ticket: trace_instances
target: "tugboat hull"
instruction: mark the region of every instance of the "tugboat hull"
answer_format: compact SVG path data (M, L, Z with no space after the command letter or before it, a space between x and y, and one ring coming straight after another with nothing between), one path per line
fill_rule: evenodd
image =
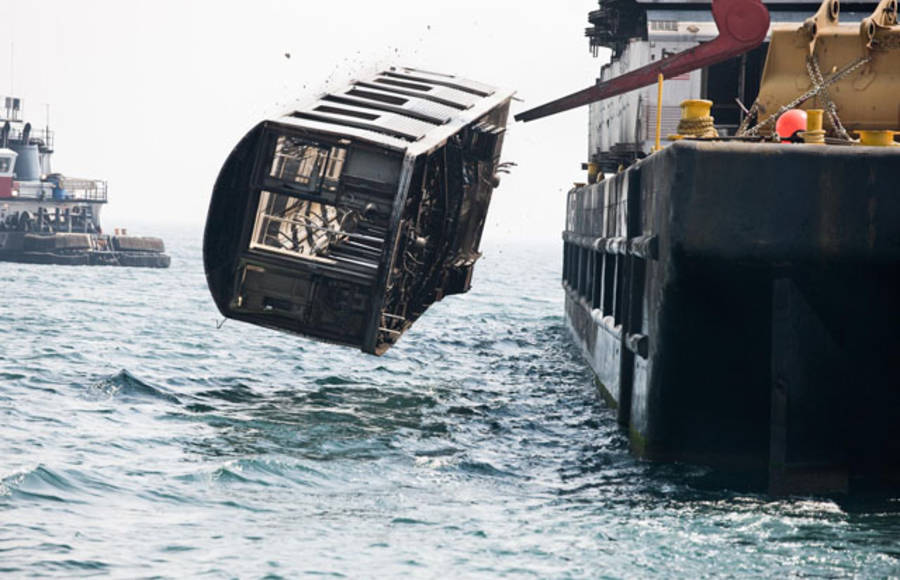
M166 254L163 240L154 237L110 236L100 234L72 233L43 234L20 232L0 232L0 261L39 264L66 265L102 265L135 267L168 268L172 259Z
M679 142L602 182L570 191L564 253L567 323L628 431L634 452L647 458L693 462L764 475L772 492L841 492L860 482L900 482L900 428L895 418L900 405L900 252L900 195L895 180L900 154L897 149L736 143Z

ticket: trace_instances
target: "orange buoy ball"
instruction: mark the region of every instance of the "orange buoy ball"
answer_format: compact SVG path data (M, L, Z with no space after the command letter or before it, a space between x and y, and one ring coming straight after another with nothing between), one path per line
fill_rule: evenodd
M783 142L789 142L795 140L798 136L798 132L806 131L807 127L807 115L806 111L799 109L790 109L781 115L776 122L776 131Z

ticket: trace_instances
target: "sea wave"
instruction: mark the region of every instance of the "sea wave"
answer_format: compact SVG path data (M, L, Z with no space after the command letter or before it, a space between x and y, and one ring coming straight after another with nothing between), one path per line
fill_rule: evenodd
M137 378L127 370L123 369L113 375L105 377L89 386L88 390L94 397L114 399L132 402L143 400L158 400L177 404L181 401L172 393L161 387L154 386Z
M202 273L198 231L165 235L174 262L168 271L14 265L0 274L0 291L5 297L0 322L0 570L12 576L215 577L301 576L315 573L339 576L592 577L604 571L626 577L715 575L723 570L744 576L897 576L900 503L888 497L850 505L821 498L770 499L694 466L653 464L633 459L612 410L605 406L563 323L558 248L486 246L469 295L448 297L433 306L383 358L230 321L221 328Z

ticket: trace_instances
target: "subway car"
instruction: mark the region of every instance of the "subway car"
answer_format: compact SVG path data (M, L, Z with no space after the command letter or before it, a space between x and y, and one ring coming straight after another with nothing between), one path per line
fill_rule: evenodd
M434 301L469 289L491 195L502 169L500 154L512 92L452 76L408 68L392 68L321 97L308 106L256 125L231 152L215 183L207 217L203 251L208 286L220 312L227 317L328 342L355 347L372 354L383 355Z

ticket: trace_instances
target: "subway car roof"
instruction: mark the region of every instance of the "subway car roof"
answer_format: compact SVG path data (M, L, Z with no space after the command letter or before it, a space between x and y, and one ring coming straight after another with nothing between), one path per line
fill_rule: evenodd
M278 124L367 141L384 147L417 155L428 152L440 146L463 127L512 97L513 91L500 89L452 75L439 74L406 67L393 67L375 75L351 82L348 86L321 96L314 102L275 119Z

